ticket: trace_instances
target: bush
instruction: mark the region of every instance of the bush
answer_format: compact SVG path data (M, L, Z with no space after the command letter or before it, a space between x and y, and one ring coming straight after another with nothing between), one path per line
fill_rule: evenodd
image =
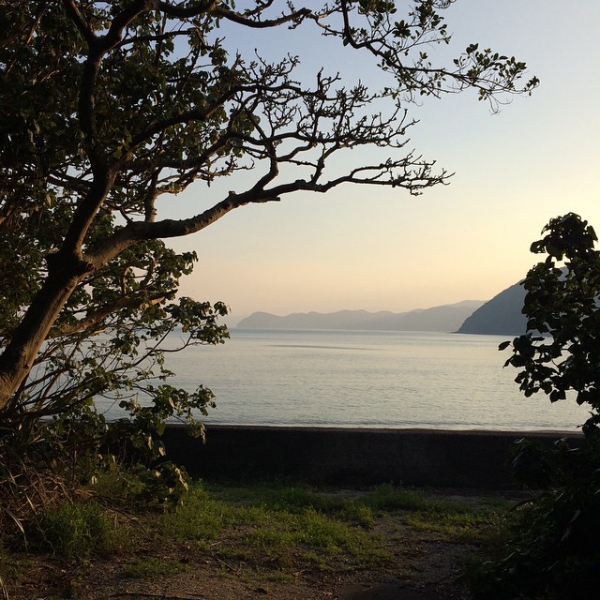
M600 428L600 253L595 248L597 237L592 227L577 215L571 213L551 220L544 229L545 237L532 244L532 252L548 254L546 259L532 268L523 283L527 291L523 311L527 318L527 333L501 345L501 350L511 346L513 354L505 363L520 369L516 381L527 398L542 391L552 402L573 400L590 407L590 416L582 427L583 439L577 447L571 447L562 439L549 448L523 441L516 445L512 464L517 481L530 489L541 490L531 502L515 511L511 537L507 545L508 553L496 561L484 565L474 584L474 597L499 600L525 599L552 600L597 598L600 581Z
M473 590L475 598L500 600L529 599L565 600L575 598L582 600L597 598L600 575L598 568L600 560L600 461L597 452L586 444L579 448L571 448L563 440L548 448L523 441L516 446L514 462L515 472L520 481L539 484L545 481L545 488L529 502L514 509L509 534L508 553L498 560L484 564L474 580Z

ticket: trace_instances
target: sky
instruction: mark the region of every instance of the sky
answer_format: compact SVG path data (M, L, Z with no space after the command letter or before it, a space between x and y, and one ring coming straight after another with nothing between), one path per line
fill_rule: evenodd
M538 75L542 83L531 97L515 97L496 114L471 91L409 108L411 116L421 121L411 130L409 147L453 174L450 185L433 187L417 198L398 188L340 187L325 195L304 193L277 202L240 208L195 235L168 242L179 251L195 250L200 258L193 274L182 281L181 292L198 300L223 301L231 308L230 325L257 310L283 315L295 312L357 310L400 312L469 300L487 300L523 278L538 258L528 251L549 219L572 211L581 215L600 231L600 46L597 34L600 12L599 0L528 0L459 0L443 13L454 38L450 47L453 57L473 41L528 63L528 76ZM312 28L292 36L286 30L258 39L244 38L239 44L258 45L276 54L283 50L306 55L303 70L323 66L332 71L340 71L350 85L358 77L376 84L378 73L354 51L331 52ZM223 189L239 191L234 177L209 191L196 184L177 197L178 210L192 212L199 202L219 201Z

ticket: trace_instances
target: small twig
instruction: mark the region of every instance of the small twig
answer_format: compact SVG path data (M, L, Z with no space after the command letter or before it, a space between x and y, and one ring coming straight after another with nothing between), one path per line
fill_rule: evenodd
M2 576L0 574L0 592L2 596L3 600L9 600L9 596L8 591L4 583Z
M111 510L121 515L127 519L135 523L140 528L147 539L150 540L153 538L148 528L143 525L138 517L130 514L126 511L120 509L116 507L111 507Z
M241 570L241 568L238 568L236 569L230 566L229 564L222 560L218 558L215 559L222 565L231 571L236 574L239 574Z

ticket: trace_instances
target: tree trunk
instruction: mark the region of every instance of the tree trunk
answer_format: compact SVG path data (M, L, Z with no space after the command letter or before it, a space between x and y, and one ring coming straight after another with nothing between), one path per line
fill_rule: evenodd
M89 264L73 256L64 258L59 253L48 256L49 274L41 289L34 298L22 321L15 331L11 340L0 357L0 411L6 408L15 392L28 375L33 365L36 356L62 309L77 285L90 269Z

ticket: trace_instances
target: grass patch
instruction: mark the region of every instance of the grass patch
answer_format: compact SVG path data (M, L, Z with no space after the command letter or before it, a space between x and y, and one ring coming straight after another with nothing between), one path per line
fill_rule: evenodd
M377 486L367 493L362 502L366 505L379 512L386 511L408 510L412 511L417 510L424 510L428 507L428 502L424 493L418 490L407 488L398 487L391 484L382 484Z
M381 534L377 524L391 517L416 534L435 535L437 539L462 543L483 543L498 526L502 509L494 502L476 504L428 495L421 491L387 484L378 486L366 492L335 492L303 486L269 485L236 486L195 484L182 507L162 518L163 535L175 536L180 540L195 540L198 548L219 560L240 562L256 570L275 569L284 574L305 569L330 570L351 570L385 568L403 548L395 548L396 540Z
M161 578L175 575L190 570L189 566L184 564L179 561L167 561L153 557L144 557L134 560L136 561L125 566L123 573L125 577L133 579L155 580Z
M210 492L201 485L194 485L190 491L185 503L174 512L163 516L162 525L165 531L181 540L219 540L214 545L203 543L203 549L212 549L213 555L221 559L235 559L253 563L256 569L267 563L279 569L299 569L306 566L324 568L334 559L343 555L351 568L365 568L389 559L391 554L382 548L382 540L369 529L375 522L371 508L351 499L332 494L320 493L307 488L254 486L241 488L229 487L212 488Z
M482 543L490 539L501 526L504 514L510 506L510 502L497 499L482 500L478 499L476 503L439 496L429 496L420 490L398 488L392 485L387 484L378 487L368 494L364 501L382 512L392 513L400 511L403 515L403 522L414 532L434 534L441 540L463 543Z
M405 523L414 531L421 532L433 533L446 541L452 541L470 543L478 543L485 542L493 531L497 530L502 520L500 514L495 511L468 511L460 510L456 512L450 511L417 512L406 514Z
M93 554L109 554L115 552L126 544L126 538L124 529L118 525L107 510L96 502L72 503L66 502L60 505L46 508L42 514L29 525L26 537L30 549L42 552L49 552L55 555L67 558L76 557L80 558L87 557Z

